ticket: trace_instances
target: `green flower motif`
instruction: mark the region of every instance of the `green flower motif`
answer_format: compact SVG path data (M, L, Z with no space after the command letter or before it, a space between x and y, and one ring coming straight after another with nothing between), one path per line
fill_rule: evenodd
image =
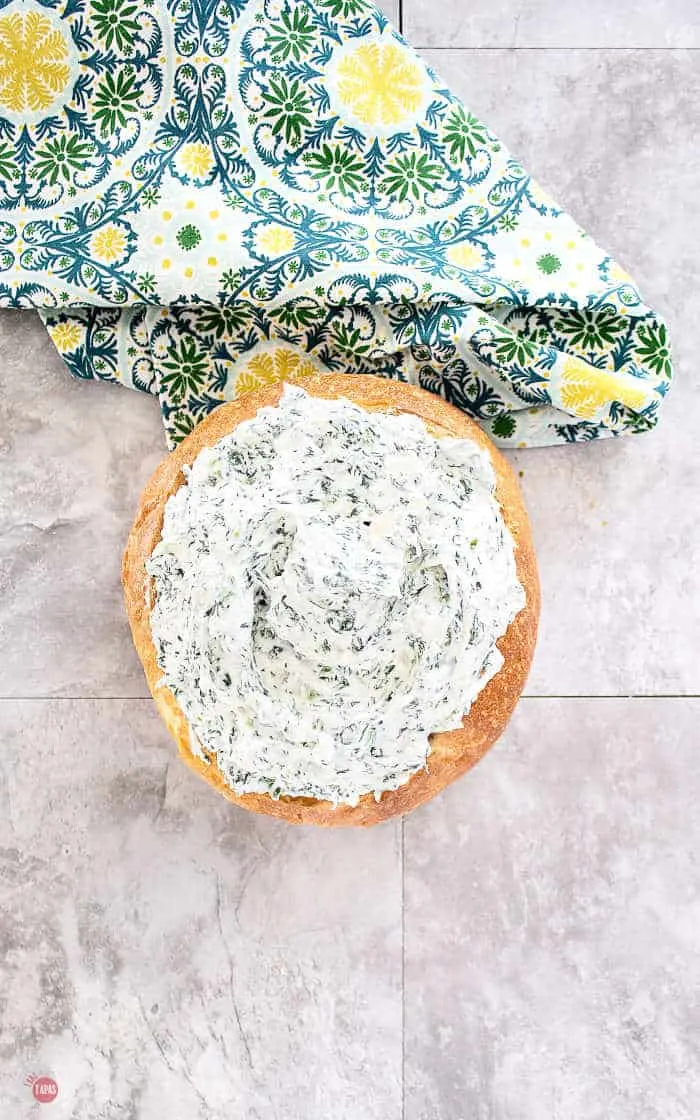
M300 6L292 10L287 9L282 12L280 23L271 26L267 39L267 48L276 59L286 61L292 58L298 62L310 52L314 42L315 34L308 9Z
M152 186L146 188L142 191L141 198L144 208L150 208L158 204L160 197L160 192L156 187Z
M310 301L306 303L287 303L274 312L275 320L285 328L294 330L305 329L324 318L324 312L322 306L315 302ZM325 295L325 290L321 287L321 295Z
M224 271L221 277L222 290L225 292L234 292L239 285L241 280L241 273L233 269L229 269Z
M15 179L19 173L19 169L15 161L15 156L14 149L8 144L4 142L0 144L0 179Z
M176 234L176 241L183 250L188 251L195 249L202 239L201 231L193 224L188 223L179 229Z
M133 47L134 39L139 30L139 22L133 18L138 9L136 4L129 3L124 0L93 0L92 9L93 14L92 21L100 37L107 48L111 48L115 44L120 51L127 52Z
M504 213L498 220L498 226L501 230L510 232L516 229L520 220L517 215L513 213Z
M331 14L334 18L338 18L349 19L367 12L371 5L368 0L319 0L321 6L330 10Z
M195 394L205 388L208 363L206 356L199 351L193 339L182 339L179 346L168 348L167 357L162 364L166 372L162 374L161 384L175 403L182 403L188 393Z
M235 335L250 325L251 317L250 308L245 304L237 303L230 306L218 307L208 307L198 318L198 326L203 332L214 335L218 340Z
M516 423L515 419L511 413L505 412L496 417L492 422L492 431L494 435L500 438L511 438L515 432L516 428Z
M662 323L648 324L640 323L637 332L641 345L635 345L635 352L643 362L659 375L670 377L672 373L672 361L666 326Z
M394 196L401 202L405 200L410 192L416 200L420 199L422 191L431 192L435 190L443 172L440 165L430 162L427 155L419 155L415 152L397 159L387 167L387 172L386 176L380 185L381 189Z
M362 192L367 185L364 173L364 165L362 159L345 147L324 144L320 151L309 153L304 157L311 174L316 178L323 181L327 190L338 189L342 195L347 196L355 192Z
M547 275L551 275L560 270L561 266L561 260L554 254L549 253L541 255L537 260L537 266L541 271Z
M103 137L115 131L118 125L124 127L127 122L128 115L133 114L137 108L141 90L137 84L134 72L118 71L115 77L108 71L99 87L94 102L94 119L99 125Z
M266 95L266 101L269 106L263 115L265 119L273 120L272 133L276 136L283 132L286 144L297 145L301 142L303 129L311 124L310 114L311 106L310 99L299 80L288 81L284 76L270 79L270 85Z
M349 357L360 359L366 356L370 349L370 342L362 340L361 334L358 328L353 329L340 322L333 330L333 342L336 348Z
M475 157L478 146L484 145L487 141L487 134L485 126L472 114L465 111L462 106L458 106L448 116L444 133L444 140L449 145L451 161L463 162L468 152L471 158Z
M33 173L38 180L45 179L51 186L55 185L60 178L69 183L73 172L82 168L86 160L93 153L93 147L91 143L81 140L74 136L69 138L64 135L48 142L45 146L37 151L37 161L33 167Z
M537 345L532 341L516 334L508 334L496 340L496 357L499 362L506 363L514 363L522 367L526 367L534 362L538 349Z
M558 329L569 338L571 344L586 350L601 348L614 343L617 335L625 328L625 324L613 309L589 310L570 310L563 316Z
M195 419L193 415L189 413L178 413L174 418L172 435L172 439L175 444L179 443L191 433L195 426Z
M156 279L154 273L143 273L138 276L138 284L141 291L145 294L154 294L156 290Z

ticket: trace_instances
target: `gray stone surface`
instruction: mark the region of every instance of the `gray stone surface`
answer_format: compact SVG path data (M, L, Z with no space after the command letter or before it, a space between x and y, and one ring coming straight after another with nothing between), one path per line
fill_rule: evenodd
M700 756L697 749L700 700L579 700L524 700L505 738L468 778L406 820L405 924L406 928L406 1120L695 1120L700 1092L700 947L697 936L700 902L696 853L699 842Z
M76 381L66 371L37 316L27 312L0 312L0 458L0 648L8 653L0 659L0 696L101 695L148 695L143 675L132 646L123 610L120 583L121 553L142 486L166 450L157 401L118 386Z
M150 703L124 618L119 585L120 554L142 485L165 449L157 404L142 395L70 379L33 316L0 313L0 732L0 1119L23 1120L44 1113L23 1082L28 1073L53 1074L61 1091L49 1114L57 1120L564 1120L695 1120L700 1093L698 921L698 699L576 699L579 694L699 693L700 597L697 592L700 387L695 359L700 219L699 73L696 53L688 50L434 50L426 56L549 189L633 274L673 327L678 379L660 430L644 439L516 455L534 524L544 590L543 627L529 694L570 699L526 699L501 744L470 776L411 818L363 834L296 831L228 807L180 763ZM696 4L485 5L404 0L405 30L414 43L457 44L480 27L481 43L509 42L515 12L523 34L575 41L698 45Z
M700 16L696 0L585 0L503 0L441 0L438 5L425 0L404 0L404 30L415 46L482 47L526 48L531 47L575 47L598 48L642 47L683 47L700 45ZM523 86L522 102L526 103L533 91Z
M4 1004L0 1033L0 1117L16 1120L32 1115L30 1091L22 1084L26 1073L52 1074L60 1088L50 1114L56 1120L228 1120L233 1116L255 1120L400 1120L401 944L400 822L366 832L295 830L231 807L178 761L150 701L53 701L0 702L0 914L0 991Z

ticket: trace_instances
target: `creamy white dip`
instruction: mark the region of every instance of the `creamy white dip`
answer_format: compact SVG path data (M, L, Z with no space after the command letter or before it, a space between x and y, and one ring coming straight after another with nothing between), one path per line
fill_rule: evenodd
M496 642L526 602L514 562L514 544L494 495L495 479L489 457L468 439L435 439L417 417L367 412L345 400L326 401L287 386L277 408L266 408L196 458L182 487L167 502L161 539L147 565L157 592L150 622L160 667L190 725L193 749L200 757L215 756L222 774L235 792L314 797L353 804L365 793L396 789L427 764L429 732L456 729L475 698L503 664Z

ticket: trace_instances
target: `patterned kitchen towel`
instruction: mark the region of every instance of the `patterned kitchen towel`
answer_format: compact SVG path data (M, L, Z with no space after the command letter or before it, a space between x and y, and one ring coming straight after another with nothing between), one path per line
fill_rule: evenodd
M0 4L0 306L37 308L73 375L115 381L159 396L169 443L175 443L215 406L258 385L316 370L370 373L423 385L475 416L497 443L521 447L645 431L653 426L672 373L666 326L642 300L632 281L529 176L495 136L450 93L368 0L14 0Z

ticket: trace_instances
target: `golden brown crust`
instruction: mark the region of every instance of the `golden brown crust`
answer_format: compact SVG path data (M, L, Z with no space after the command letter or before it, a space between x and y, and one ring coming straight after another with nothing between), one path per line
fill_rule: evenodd
M540 609L539 582L529 523L517 480L509 464L475 423L440 397L405 384L369 376L347 375L311 375L301 381L307 392L322 398L344 397L369 410L410 413L422 418L436 436L469 437L489 453L497 475L497 496L515 542L518 577L526 593L526 604L498 643L505 665L478 696L460 730L432 735L428 767L397 790L383 793L379 802L369 793L354 807L308 798L272 798L266 794L236 795L226 783L214 759L206 763L191 753L188 724L170 689L159 684L162 675L150 631L152 584L145 565L161 535L165 502L184 481L182 466L192 463L202 448L213 445L243 421L254 417L261 407L278 403L283 386L266 387L216 409L162 462L146 485L123 558L123 581L127 611L136 648L141 659L154 700L185 761L230 800L247 809L296 823L329 826L369 826L417 807L474 765L502 733L522 692L533 657Z

